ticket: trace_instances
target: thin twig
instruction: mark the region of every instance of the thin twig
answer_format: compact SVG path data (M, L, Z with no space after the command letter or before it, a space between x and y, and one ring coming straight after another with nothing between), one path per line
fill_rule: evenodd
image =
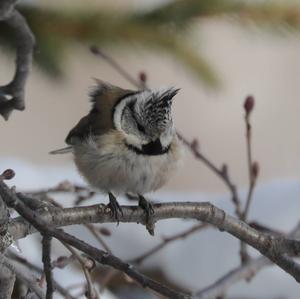
M110 56L101 49L95 46L91 46L90 49L93 54L103 59L114 69L122 76L127 80L133 85L139 89L143 89L146 87L145 86L142 82L137 80L129 73L118 63Z
M21 264L30 270L36 272L40 274L43 274L43 269L37 266L30 262L26 259L22 257L21 257L10 250L9 254L9 258L20 264ZM71 294L54 279L53 278L53 283L54 287L64 298L69 299L75 299ZM53 266L54 261L52 264L52 267L56 266L55 265Z
M232 270L213 283L212 285L208 286L201 290L196 293L193 297L195 299L213 299L218 298L224 294L228 289L230 287L237 282L241 281L241 280L250 278L254 275L260 270L268 265L272 264L270 260L264 257L260 257L250 261L246 264L242 264L242 265Z
M73 248L64 242L61 243L71 252L73 256L75 256L78 261L80 264L84 273L87 283L87 298L92 299L98 298L98 295L95 289L94 288L91 276L84 260Z
M182 232L169 237L163 237L163 241L149 250L143 254L139 256L128 261L128 263L133 264L140 264L146 259L155 254L171 243L181 239L183 239L194 233L207 227L209 226L206 224L200 223ZM103 289L115 275L117 273L116 271L112 269L112 270L108 271L102 281L101 285L101 289Z
M251 96L246 97L244 104L245 116L244 116L246 131L246 142L247 160L249 180L249 186L246 201L245 207L241 215L240 219L246 222L249 211L253 196L254 189L256 184L256 181L258 173L258 166L257 162L253 163L252 152L252 127L250 121L250 115L253 110L254 106L254 98ZM240 255L242 264L249 261L250 257L247 251L247 247L245 243L241 242L240 247Z
M103 238L100 237L99 233L97 233L97 232L94 225L90 224L85 224L85 226L93 235L102 246L108 253L112 253L112 250L110 248L103 239Z
M164 237L162 242L155 246L151 249L139 256L135 258L130 260L129 263L136 264L140 264L146 259L158 252L171 243L180 239L182 239L186 238L190 235L203 229L208 227L208 225L204 223L200 223L182 232L169 237Z
M212 284L199 291L195 292L194 299L214 299L219 297L217 296L222 296L232 285L242 280L248 280L255 275L262 269L267 266L272 265L271 261L265 257L263 256L257 258L249 260L248 262L230 271ZM299 237L300 229L300 223L289 233L288 237L295 238ZM275 231L271 231L272 234L277 235L281 233ZM265 229L268 229L270 232L269 228L262 227Z
M39 198L42 196L47 195L51 193L72 193L76 196L75 205L78 205L84 201L88 199L90 199L96 194L94 190L92 190L86 186L79 185L77 184L73 184L66 180L61 182L57 185L51 188L49 188L37 190L28 191L24 192L28 195L33 196L38 196ZM57 203L56 204L58 206L62 206Z
M245 101L244 107L245 109L245 121L246 129L247 159L249 178L249 186L247 195L245 208L242 214L242 220L246 221L249 211L253 196L253 193L255 186L258 173L258 164L253 162L252 153L252 129L250 121L250 116L254 106L254 99L252 96L248 96Z
M241 202L239 198L236 186L232 181L229 175L228 169L227 165L223 164L222 168L219 168L210 160L202 153L201 153L199 149L197 140L189 141L181 134L177 131L178 138L182 141L184 145L188 147L189 149L193 154L196 159L201 161L213 172L222 180L229 189L231 193L232 197L231 198L233 203L235 207L235 212L239 219L242 214L241 206Z
M43 235L42 242L42 259L44 267L44 271L47 284L47 286L46 299L52 299L54 290L53 285L52 271L51 256L51 237L47 235Z

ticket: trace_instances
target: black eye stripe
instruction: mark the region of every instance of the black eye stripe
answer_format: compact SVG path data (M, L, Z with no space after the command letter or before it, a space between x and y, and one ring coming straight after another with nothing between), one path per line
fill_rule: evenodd
M137 126L138 130L142 133L145 133L145 129L142 125L137 122Z
M138 121L136 117L136 115L134 109L134 104L137 102L135 101L132 102L128 104L128 108L130 109L132 117L136 123L137 125L138 130L142 133L145 133L145 129L144 126L141 125Z

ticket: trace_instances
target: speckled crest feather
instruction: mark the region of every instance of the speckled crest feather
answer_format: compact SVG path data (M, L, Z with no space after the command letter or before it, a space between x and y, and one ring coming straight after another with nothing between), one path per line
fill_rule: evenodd
M144 105L140 105L140 109L139 114L143 116L148 122L151 127L153 126L157 128L165 126L167 122L171 119L171 106L173 98L179 90L174 87L170 87L168 88L160 88L160 89L143 93L143 97L142 101L146 102Z

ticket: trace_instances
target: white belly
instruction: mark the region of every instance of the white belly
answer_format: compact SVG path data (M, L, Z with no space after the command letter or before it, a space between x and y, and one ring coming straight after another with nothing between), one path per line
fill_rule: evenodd
M83 176L92 186L105 192L125 193L130 192L138 194L143 194L161 188L172 175L175 171L181 159L182 149L176 137L171 145L170 150L165 154L153 156L138 154L127 148L119 137L112 134L108 134L97 141L90 139L86 142L74 147L74 152L75 162L79 170Z

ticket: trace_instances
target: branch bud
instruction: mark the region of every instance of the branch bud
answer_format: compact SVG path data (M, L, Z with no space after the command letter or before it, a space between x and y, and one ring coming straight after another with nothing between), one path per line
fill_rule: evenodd
M99 231L102 235L107 236L111 236L111 231L106 228L102 227L98 229L100 230Z
M226 177L228 177L228 165L227 164L223 164L221 170L222 174Z
M12 179L15 175L15 172L11 169L6 169L0 176L0 180L8 180Z
M84 263L84 267L90 272L95 268L96 264L96 262L92 259L88 257L85 257Z
M196 152L199 151L200 147L199 142L197 139L193 139L193 141L192 141L190 146L192 150Z
M246 115L249 115L253 109L255 104L255 101L253 96L247 96L244 103L244 109L246 113Z
M90 47L90 51L94 54L96 55L99 54L100 51L99 50L97 46L93 45L91 46Z
M142 83L146 83L147 79L147 76L145 72L141 71L139 74L139 79Z
M259 163L256 161L254 161L252 165L252 174L255 179L258 177L260 169Z

